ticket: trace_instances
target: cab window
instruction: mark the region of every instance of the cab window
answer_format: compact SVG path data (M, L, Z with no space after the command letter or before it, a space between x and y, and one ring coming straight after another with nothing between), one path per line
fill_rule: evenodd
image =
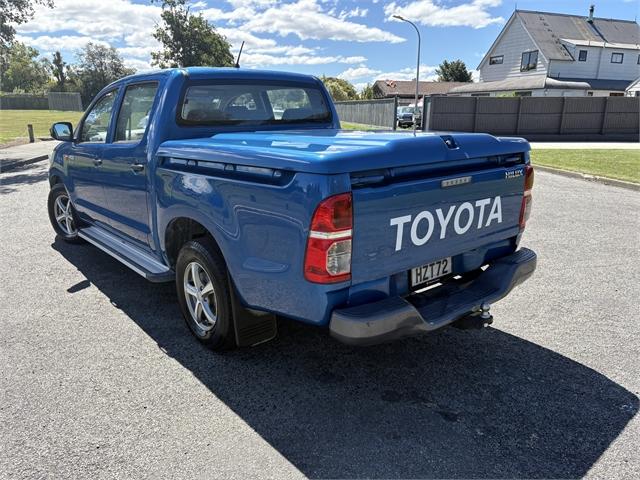
M117 90L112 90L101 97L94 105L85 118L79 137L79 142L105 143L107 139L113 106L116 98Z
M116 127L115 142L137 142L142 139L147 129L151 111L158 86L157 82L133 85L127 87L117 120Z

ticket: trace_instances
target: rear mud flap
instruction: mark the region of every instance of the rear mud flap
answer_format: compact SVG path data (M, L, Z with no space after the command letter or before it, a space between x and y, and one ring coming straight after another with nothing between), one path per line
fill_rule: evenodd
M236 343L238 347L247 347L252 346L269 341L276 337L277 333L277 323L276 316L270 313L252 310L244 307L240 302L233 282L229 279L230 286Z

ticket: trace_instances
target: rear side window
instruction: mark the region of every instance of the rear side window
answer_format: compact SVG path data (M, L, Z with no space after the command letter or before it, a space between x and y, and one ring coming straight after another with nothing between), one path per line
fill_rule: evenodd
M141 140L147 128L150 113L158 87L157 83L144 83L127 87L117 120L115 142L137 142Z
M201 85L192 85L186 89L179 111L179 122L183 124L216 126L229 125L270 125L304 123L325 123L331 121L331 113L324 95L320 89L315 86L271 83L267 84L212 83Z

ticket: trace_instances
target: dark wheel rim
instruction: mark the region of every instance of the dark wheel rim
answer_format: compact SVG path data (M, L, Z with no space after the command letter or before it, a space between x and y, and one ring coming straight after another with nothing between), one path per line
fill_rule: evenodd
M187 306L192 319L197 327L204 333L213 329L217 322L217 302L215 290L212 282L206 270L198 262L194 261L187 265L183 278L183 285Z

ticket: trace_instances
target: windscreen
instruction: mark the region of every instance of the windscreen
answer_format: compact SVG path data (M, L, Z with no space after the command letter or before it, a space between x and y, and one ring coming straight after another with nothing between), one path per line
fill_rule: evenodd
M191 125L206 125L210 126L223 125L281 125L307 123L326 123L331 121L331 112L322 91L315 86L290 84L256 83L245 84L231 83L202 84L187 87L179 111L180 123Z

